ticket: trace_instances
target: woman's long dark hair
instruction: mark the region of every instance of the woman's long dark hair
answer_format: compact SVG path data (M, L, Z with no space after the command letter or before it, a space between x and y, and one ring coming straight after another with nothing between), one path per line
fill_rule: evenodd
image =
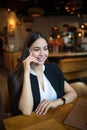
M32 44L40 37L45 39L47 42L47 40L41 33L37 32L30 32L32 33L28 35L25 41L24 46L21 57L20 58L19 62L16 67L13 71L14 72L10 72L12 73L8 76L8 85L9 93L11 101L11 107L13 107L14 102L16 95L20 88L22 88L23 84L23 78L24 74L23 63L22 63L25 58L29 55L29 49Z

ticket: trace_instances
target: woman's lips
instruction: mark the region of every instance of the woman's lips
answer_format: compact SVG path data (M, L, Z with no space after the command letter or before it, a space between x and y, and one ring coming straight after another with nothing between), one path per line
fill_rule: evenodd
M43 62L45 59L46 58L37 58L38 61Z

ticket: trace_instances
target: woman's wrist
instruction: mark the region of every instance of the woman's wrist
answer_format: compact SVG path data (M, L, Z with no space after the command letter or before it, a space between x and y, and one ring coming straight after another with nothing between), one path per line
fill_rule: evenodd
M57 102L57 106L64 105L66 103L66 99L63 97L62 97L58 99Z
M66 99L63 97L61 97L61 99L63 103L62 105L64 105L66 103Z

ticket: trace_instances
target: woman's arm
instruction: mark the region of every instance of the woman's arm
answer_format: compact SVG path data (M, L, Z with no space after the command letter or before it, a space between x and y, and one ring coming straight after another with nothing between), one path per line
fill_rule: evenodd
M62 97L58 98L58 99L53 101L49 100L44 100L43 102L39 103L39 104L35 111L37 114L44 114L51 108L55 108L59 106L64 104L64 101L65 103L66 104L72 102L77 96L77 94L73 88L65 81L64 82L64 93L65 93L63 97L65 99L65 101L62 99Z
M64 91L65 95L63 97L65 98L66 102L66 104L71 102L77 97L77 93L75 91L70 85L71 84L68 84L65 80L64 85Z
M23 81L24 79L23 83L23 87L21 95L19 102L19 108L24 115L30 115L32 111L33 107L33 99L32 92L31 88L30 79L29 73L26 73L24 74L24 78Z
M33 98L31 86L30 75L30 63L33 62L37 62L35 58L33 57L32 56L33 55L28 56L23 62L24 69L24 73L23 86L22 91L19 102L19 108L21 112L25 115L30 115L33 109L33 105L34 101L33 103Z

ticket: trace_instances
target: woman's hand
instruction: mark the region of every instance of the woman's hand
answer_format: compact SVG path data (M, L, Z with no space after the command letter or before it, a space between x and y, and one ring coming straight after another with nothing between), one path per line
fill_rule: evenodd
M57 107L56 100L54 101L49 100L45 100L40 103L39 104L36 109L35 112L38 114L46 114L47 111L51 108L56 108Z
M29 72L30 70L30 64L33 63L37 63L37 60L32 54L31 52L30 54L24 61L23 59L24 72Z

